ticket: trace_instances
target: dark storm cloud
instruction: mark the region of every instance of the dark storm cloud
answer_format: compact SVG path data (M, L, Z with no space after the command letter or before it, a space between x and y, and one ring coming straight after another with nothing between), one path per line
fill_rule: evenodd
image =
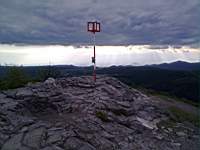
M200 0L155 0L151 1L143 0L81 0L20 0L21 1L13 0L0 0L0 42L5 43L21 43L44 44L52 43L61 44L87 44L90 42L91 38L90 34L86 32L86 22L92 20L99 20L102 24L102 33L99 33L97 40L99 44L117 45L140 44L163 45L161 44L180 45L191 45L199 42L200 30L199 28Z

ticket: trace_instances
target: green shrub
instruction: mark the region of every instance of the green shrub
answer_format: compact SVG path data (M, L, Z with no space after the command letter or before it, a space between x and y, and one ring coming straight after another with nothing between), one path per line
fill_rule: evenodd
M17 88L23 86L28 82L28 78L25 73L22 67L9 67L7 73L6 77L0 82L0 88L3 89L10 89Z
M108 117L106 113L101 111L97 111L96 114L96 116L100 119L105 122L108 122L109 121Z

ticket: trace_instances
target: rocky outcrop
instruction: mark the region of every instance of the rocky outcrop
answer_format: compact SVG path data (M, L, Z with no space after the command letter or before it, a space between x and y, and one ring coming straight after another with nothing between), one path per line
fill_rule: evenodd
M28 84L26 87L0 92L0 148L3 150L34 150L38 149L47 150L112 150L129 150L142 149L146 150L157 149L175 150L180 149L198 149L198 139L199 141L198 130L193 126L186 127L181 124L176 124L176 128L170 128L160 125L162 121L169 119L169 115L167 111L157 104L154 100L134 89L131 89L117 79L105 76L99 76L96 83L94 84L91 77L87 76L77 77L55 79L51 78L42 83Z

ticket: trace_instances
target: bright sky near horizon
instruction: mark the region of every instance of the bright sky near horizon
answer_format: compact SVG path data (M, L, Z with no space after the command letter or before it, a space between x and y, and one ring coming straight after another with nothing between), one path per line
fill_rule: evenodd
M125 65L132 65L136 66L150 64L157 64L167 62L171 62L180 60L190 62L200 62L200 49L195 48L191 48L187 46L176 47L170 46L162 46L140 45L130 45L128 46L97 46L96 50L97 56L97 66ZM82 66L87 66L92 65L91 60L93 53L93 46L74 46L52 45L48 45L44 46L38 45L17 45L0 44L0 64L3 65L7 64L8 65L57 65L62 64Z

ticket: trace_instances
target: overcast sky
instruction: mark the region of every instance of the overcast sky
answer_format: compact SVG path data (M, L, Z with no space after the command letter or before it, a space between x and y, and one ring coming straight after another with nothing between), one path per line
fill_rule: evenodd
M200 34L200 26L199 22L200 12L200 0L0 0L0 43L16 43L39 44L47 44L51 43L64 44L89 44L91 39L89 34L86 29L86 22L96 20L101 22L102 26L102 32L98 34L97 38L98 44L105 45L119 45L140 44L161 45L165 44L174 45L198 45Z

